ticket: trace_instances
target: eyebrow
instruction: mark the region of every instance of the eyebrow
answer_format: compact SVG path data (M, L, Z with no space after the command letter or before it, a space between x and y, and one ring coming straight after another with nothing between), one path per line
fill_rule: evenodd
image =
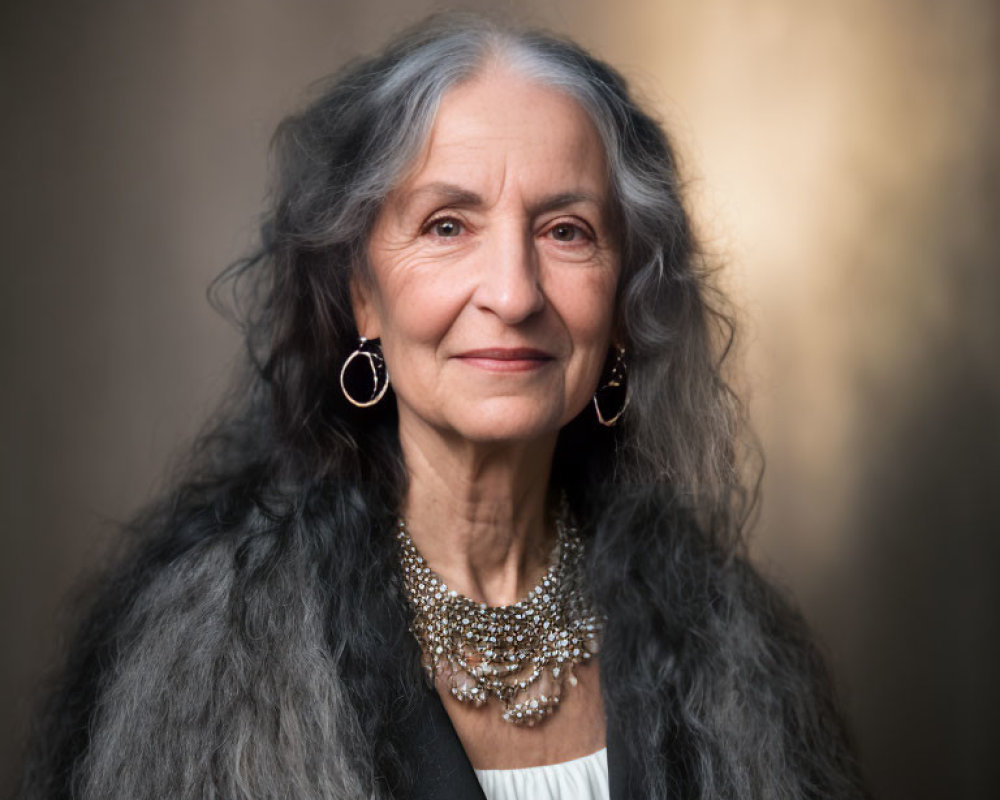
M409 205L417 196L432 195L445 200L448 204L463 207L475 207L484 205L482 197L477 193L457 185L445 182L433 182L413 190L404 201L404 205ZM606 204L597 196L591 193L582 191L569 191L546 196L532 204L528 209L531 217L578 203L591 203L603 212Z
M480 195L457 185L444 182L433 182L413 190L405 200L407 206L415 198L426 195L431 195L447 201L450 205L469 206L483 205L483 201Z

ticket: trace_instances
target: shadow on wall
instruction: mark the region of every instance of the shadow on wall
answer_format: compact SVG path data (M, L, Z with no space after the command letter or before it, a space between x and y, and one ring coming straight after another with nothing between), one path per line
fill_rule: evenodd
M885 798L984 798L994 796L1000 781L996 719L1000 711L1000 580L1000 506L995 497L1000 474L1000 269L1000 89L995 50L988 57L935 65L955 81L950 85L919 85L929 120L919 114L900 125L899 149L907 148L906 130L921 126L946 132L909 166L912 174L891 194L875 195L870 223L860 228L855 273L886 272L891 280L860 278L848 288L861 290L848 312L858 413L851 432L852 509L844 521L853 543L853 573L840 584L854 589L850 596L830 599L849 606L854 719L878 796ZM998 18L996 11L963 20L968 29ZM961 42L954 41L953 59L960 56Z
M855 534L860 552L851 560L856 573L842 583L855 589L851 596L832 599L850 607L852 714L873 782L882 798L984 798L992 796L1000 782L996 720L1000 705L1000 579L1000 506L995 495L1000 474L1000 394L994 366L982 363L968 339L937 342L925 338L921 370L906 386L910 408L901 410L877 387L864 390L869 411L858 434L867 440L866 458L858 464ZM988 293L977 298L1000 297L1000 275L996 272Z
M1000 252L996 241L980 254L985 282L969 289L956 308L957 321L951 338L943 341L926 334L916 341L922 353L908 379L890 389L876 383L861 388L867 410L857 435L868 444L856 478L855 536L859 550L854 558L856 594L849 598L854 632L851 660L855 662L853 711L863 748L883 798L989 797L1000 783L996 721L1000 706L1000 579L1000 507L995 496L1000 475L1000 387L990 341L998 342L996 327L984 341L974 323L996 317L988 308L1000 294L1000 273L988 267Z

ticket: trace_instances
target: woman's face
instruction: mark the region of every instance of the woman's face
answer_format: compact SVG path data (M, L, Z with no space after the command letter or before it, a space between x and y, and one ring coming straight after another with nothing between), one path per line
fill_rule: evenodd
M354 306L360 334L380 339L399 408L401 432L425 428L438 434L478 442L527 441L554 434L587 404L599 379L611 340L614 298L620 268L602 142L588 117L571 98L508 71L491 71L453 89L443 99L426 146L410 173L388 198L375 224L368 251L372 282L354 287Z

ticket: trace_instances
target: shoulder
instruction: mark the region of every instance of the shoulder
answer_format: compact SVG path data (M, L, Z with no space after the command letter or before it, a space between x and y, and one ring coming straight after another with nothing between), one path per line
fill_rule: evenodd
M594 569L599 601L608 615L602 658L609 712L640 746L636 746L637 771L647 774L649 786L689 785L693 796L759 797L798 796L864 797L857 765L836 704L827 670L799 612L786 596L767 582L747 559L712 543L687 514L652 508L602 547L604 562ZM670 774L663 773L666 757Z
M364 795L350 762L348 745L356 736L326 627L329 588L308 527L300 514L274 515L257 508L228 521L212 509L199 509L186 520L189 526L204 525L197 536L173 529L144 543L107 583L75 650L60 703L64 722L71 708L85 731L56 756L65 780L78 787L83 798L149 798L169 796L280 797L352 797Z

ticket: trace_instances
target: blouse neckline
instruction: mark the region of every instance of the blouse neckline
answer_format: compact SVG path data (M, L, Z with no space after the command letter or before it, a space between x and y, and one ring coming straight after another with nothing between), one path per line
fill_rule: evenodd
M558 771L584 765L588 762L598 760L601 756L606 758L607 752L606 746L595 752L565 761L549 764L526 767L495 769L475 769L476 775L506 773L528 773L536 771Z

